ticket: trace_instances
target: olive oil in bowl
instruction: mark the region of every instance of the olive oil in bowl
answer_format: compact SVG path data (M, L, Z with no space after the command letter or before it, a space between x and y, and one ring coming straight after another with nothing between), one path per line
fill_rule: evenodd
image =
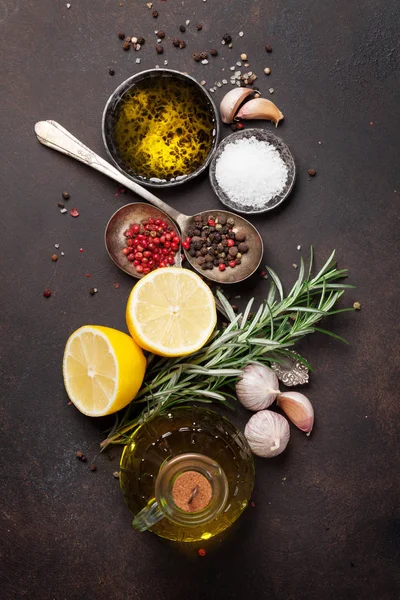
M103 127L106 146L112 158L122 170L141 183L157 186L176 184L201 172L209 162L216 147L218 129L215 108L206 91L192 78L177 72L166 70L156 70L143 73L135 76L120 86L108 103L103 119Z

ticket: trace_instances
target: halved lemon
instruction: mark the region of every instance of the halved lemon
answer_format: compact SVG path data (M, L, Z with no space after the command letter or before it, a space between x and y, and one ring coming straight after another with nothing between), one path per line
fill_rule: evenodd
M104 416L115 412L125 407L135 396L140 388L145 374L146 360L141 349L129 335L114 329L106 327L88 325L78 329L68 338L63 359L63 373L65 388L70 399L81 412L89 416Z
M188 270L174 267L157 269L151 272L136 283L129 297L126 312L127 326L133 338L142 348L159 355L170 357L188 355L200 349L208 340L216 325L216 307L212 292L199 276Z

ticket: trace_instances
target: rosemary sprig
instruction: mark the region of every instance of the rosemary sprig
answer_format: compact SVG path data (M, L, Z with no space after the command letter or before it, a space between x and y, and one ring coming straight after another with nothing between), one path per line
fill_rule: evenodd
M126 410L122 418L102 444L103 448L111 443L125 443L136 427L163 411L176 405L194 401L208 403L217 401L230 406L230 399L235 399L230 390L246 363L257 362L268 365L281 359L289 353L288 349L305 336L315 332L321 332L345 342L342 337L316 326L323 317L354 309L349 308L332 310L346 289L354 286L338 284L337 280L347 277L347 270L337 270L334 251L316 276L312 277L313 252L311 247L310 263L307 272L302 258L298 278L289 293L285 296L283 286L277 274L270 268L271 285L267 297L255 314L251 317L252 298L242 314L236 315L224 295L217 291L217 296L225 311L229 322L225 329L216 330L207 344L189 357L169 359L149 355L147 373L142 388ZM137 416L131 416L143 402L145 406ZM310 367L303 357L298 358Z

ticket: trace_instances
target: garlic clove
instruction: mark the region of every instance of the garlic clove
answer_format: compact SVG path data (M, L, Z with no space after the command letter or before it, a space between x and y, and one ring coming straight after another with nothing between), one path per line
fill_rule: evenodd
M249 95L253 94L255 92L253 90L246 88L235 88L228 92L223 98L220 105L220 110L221 118L224 123L229 124L233 122L236 113L239 107Z
M280 120L281 120L285 117L275 104L268 99L259 97L261 98L255 98L247 102L241 107L236 116L236 119L250 120L251 119L263 119L270 120L275 123L276 128Z
M254 454L261 457L270 458L278 455L284 451L290 438L290 430L288 421L280 414L268 410L264 410L258 412L251 417L245 428L244 434L251 449Z
M256 363L251 363L241 370L241 375L237 382L235 387L237 396L242 405L248 409L254 411L262 410L268 408L274 401L280 392L279 387L279 382L275 372L262 364Z
M278 405L292 422L296 426L303 431L309 436L312 430L314 422L314 412L312 404L306 396L297 392L284 392L278 396L277 403Z

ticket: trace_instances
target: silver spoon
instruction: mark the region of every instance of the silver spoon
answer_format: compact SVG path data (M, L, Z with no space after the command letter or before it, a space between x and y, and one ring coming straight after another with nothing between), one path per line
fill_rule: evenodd
M194 222L194 216L207 217L211 211L203 211L192 217L181 213L164 202L148 190L131 180L96 154L55 121L49 120L36 123L35 132L40 142L45 145L78 160L115 180L123 186L132 191L164 212L178 224L183 238L187 236L187 232ZM257 229L248 221L241 216L222 210L213 210L212 214L217 217L224 215L226 219L232 218L235 224L233 229L240 228L246 235L246 241L250 250L242 256L241 264L223 271L215 268L205 271L201 269L195 258L185 251L186 258L193 268L203 276L212 281L223 284L240 282L251 276L257 269L261 262L263 254L263 241Z

